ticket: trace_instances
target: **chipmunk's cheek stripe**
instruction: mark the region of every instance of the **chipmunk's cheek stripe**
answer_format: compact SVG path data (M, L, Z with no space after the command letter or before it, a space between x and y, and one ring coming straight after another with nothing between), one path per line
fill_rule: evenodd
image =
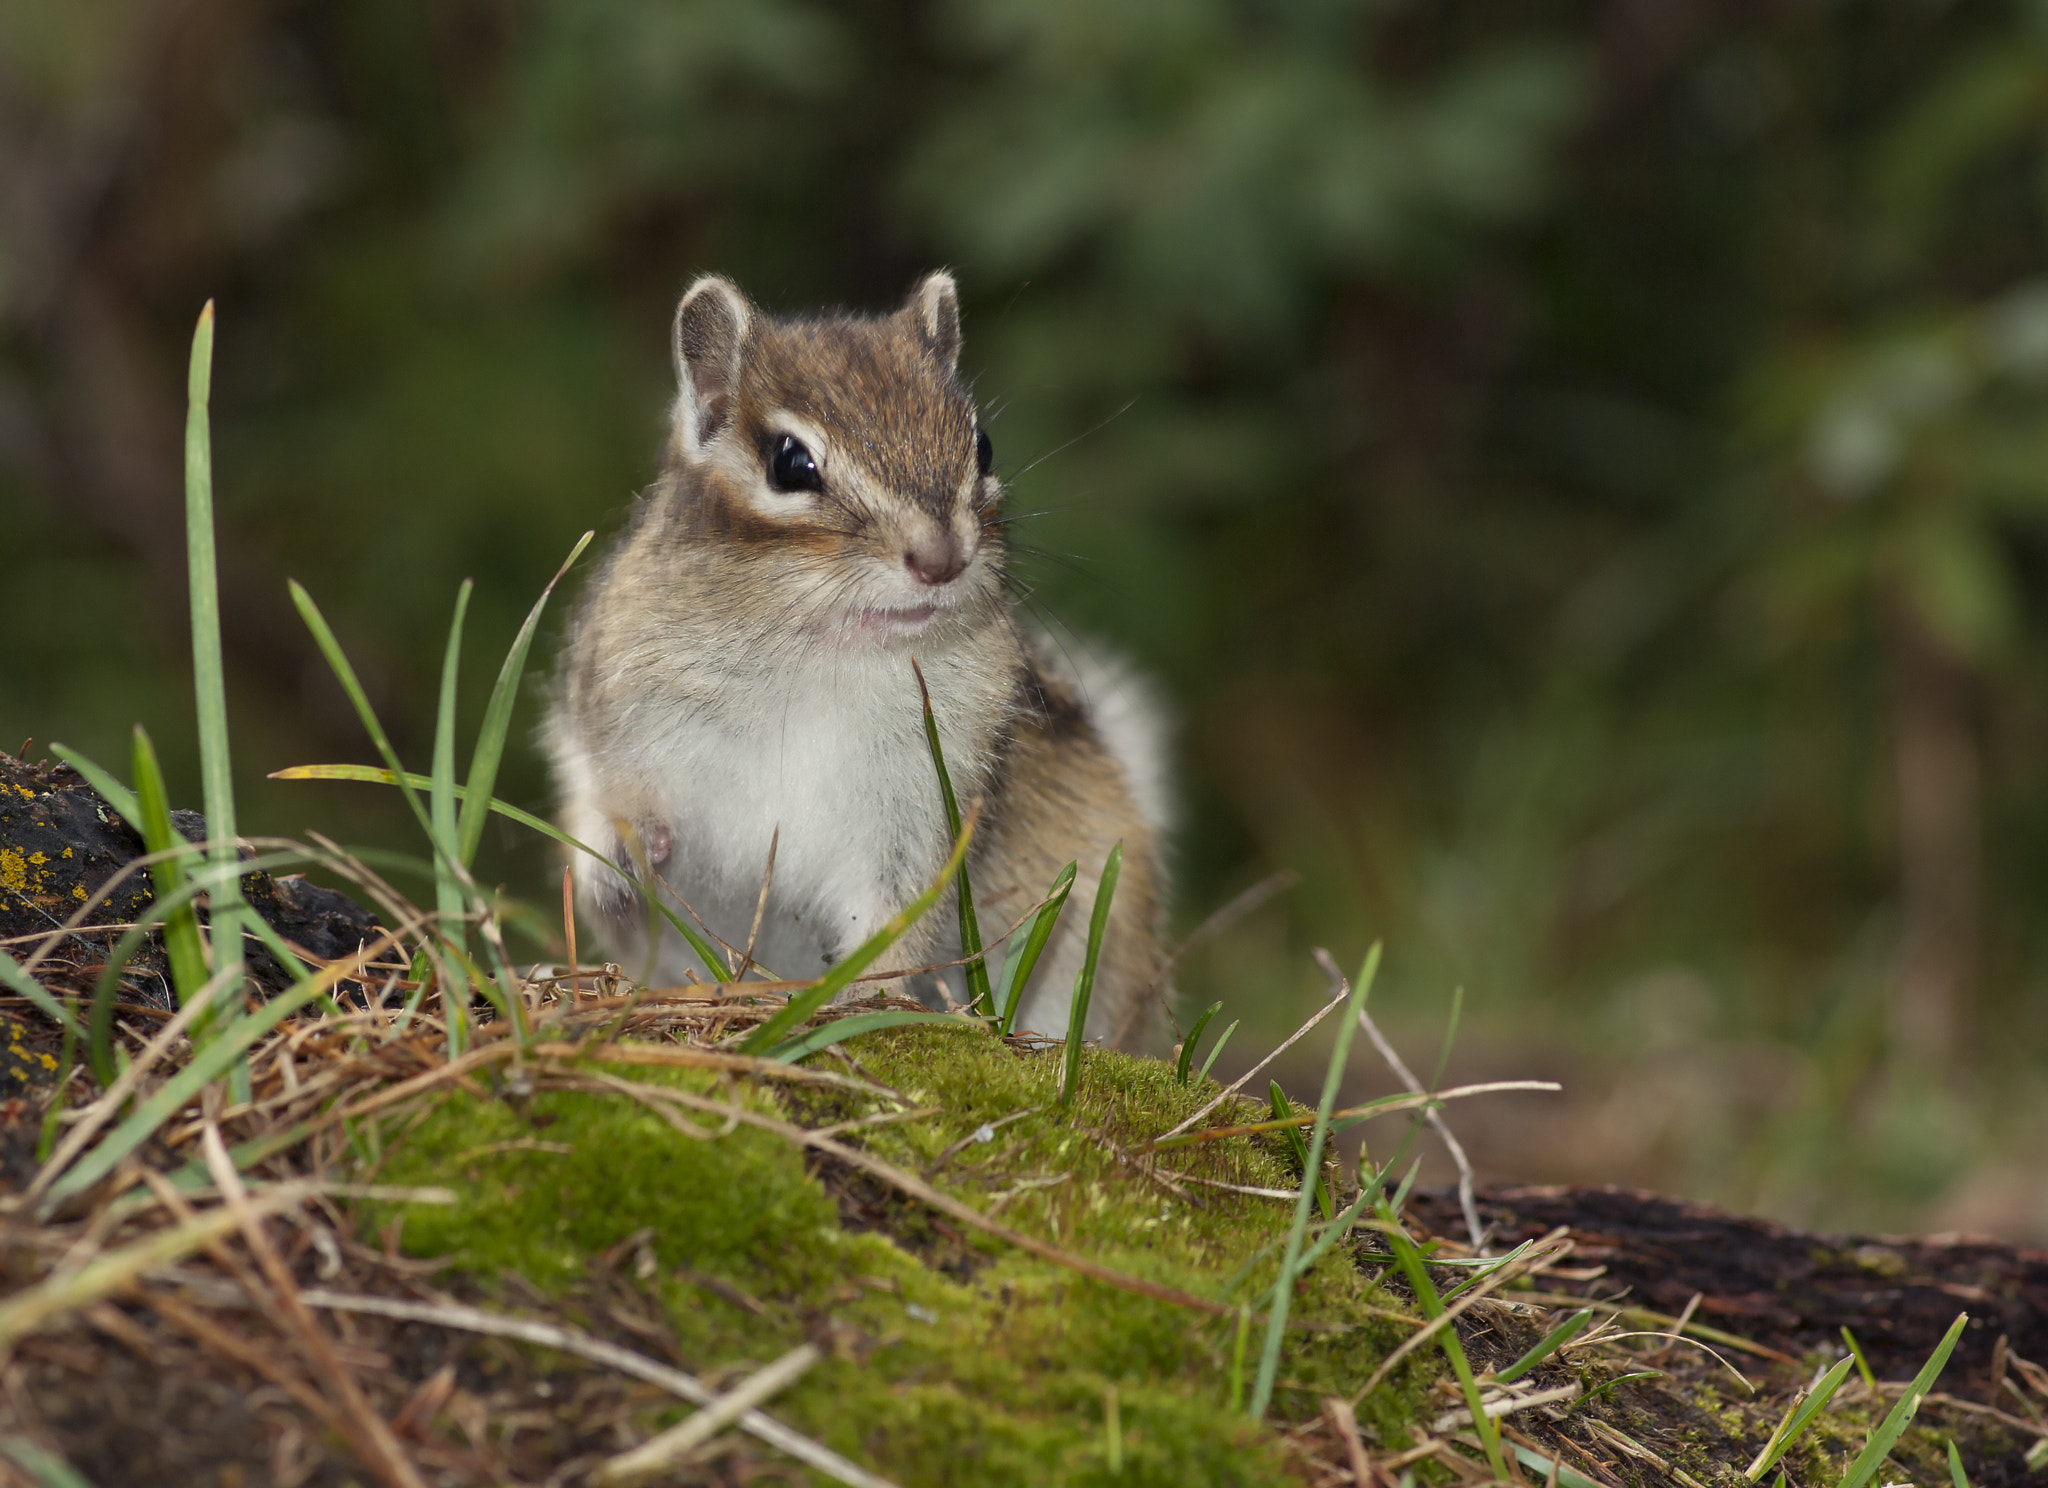
M789 519L771 518L761 513L748 499L721 486L707 491L698 508L697 536L731 543L735 547L759 552L796 550L810 555L824 556L840 552L846 541L845 532L812 520L809 514Z

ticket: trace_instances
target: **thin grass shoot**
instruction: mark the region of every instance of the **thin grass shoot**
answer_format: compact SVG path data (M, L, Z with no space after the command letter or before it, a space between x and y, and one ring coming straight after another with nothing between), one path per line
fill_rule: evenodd
M933 907L965 858L975 830L975 814L969 813L950 856L930 886L860 946L839 961L811 988L794 996L742 1040L738 1047L742 1053L761 1054L775 1046L794 1028L832 1000Z
M1811 1423L1827 1405L1855 1364L1854 1357L1845 1357L1816 1378L1809 1388L1798 1396L1743 1475L1750 1482L1755 1483L1792 1448Z
M1838 1488L1863 1488L1873 1477L1932 1389L1968 1323L1967 1312L1959 1314L1928 1360L1844 1474Z
M1207 1080L1211 1070L1224 1047L1240 1025L1241 1020L1233 1020L1217 1037L1195 1078L1197 1084Z
M1857 1338L1847 1325L1843 1325L1840 1331L1865 1388L1874 1394L1877 1389L1877 1382Z
M976 1012L992 1018L997 1016L997 1006L986 965L967 864L963 859L957 874L956 907L968 1006ZM949 837L957 839L961 830L961 813L945 760L935 716L921 667L913 654L911 664L921 699L923 728L939 784Z
M1522 1355L1495 1375L1496 1383L1506 1384L1522 1377L1571 1341L1592 1321L1593 1313L1591 1309L1582 1309L1553 1329Z
M1122 866L1123 846L1120 841L1111 848L1102 871L1092 912L1084 962L1077 975L1070 1004L1060 1105L1063 1109L1071 1104L1077 1085L1086 1024L1101 947Z
M1033 916L1029 929L1020 936L1013 936L994 994L1000 1009L999 1031L1005 1035L1012 1033L1023 992L1056 926L1077 877L1078 863L1071 860L1056 876L1043 902Z
M1311 1211L1318 1184L1323 1149L1328 1136L1330 1116L1347 1063L1351 1040L1357 1028L1357 1013L1369 995L1381 958L1381 946L1377 941L1370 949L1348 1000L1346 1014L1336 1034L1306 1158L1305 1169L1283 1255L1268 1306L1268 1322L1248 1414L1257 1419L1265 1415L1277 1377L1279 1358Z
M1435 1337L1457 1379L1473 1423L1473 1428L1496 1479L1507 1479L1509 1475L1502 1455L1499 1423L1485 1413L1479 1385L1454 1327L1441 1327ZM1425 1315L1432 1323L1443 1314L1444 1306L1419 1252L1399 1223L1394 1205L1383 1205L1381 1214L1389 1244Z
M210 299L202 309L192 340L188 376L188 410L185 441L186 533L194 690L208 856L217 867L232 867L238 858L238 827L233 784L219 610L210 432L210 385L215 319L214 304ZM218 969L243 960L242 928L246 913L239 878L231 874L221 879L208 902L214 965Z
M1222 1005L1220 1001L1211 1004L1197 1017L1182 1041L1176 1057L1176 1079L1180 1085L1185 1086L1189 1083L1192 1059L1202 1034L1210 1022L1221 1009Z

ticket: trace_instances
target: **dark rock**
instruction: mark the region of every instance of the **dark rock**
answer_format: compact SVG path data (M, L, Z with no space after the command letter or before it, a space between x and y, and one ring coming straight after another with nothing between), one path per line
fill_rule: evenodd
M1498 1186L1479 1193L1480 1222L1494 1227L1497 1245L1511 1245L1567 1224L1578 1242L1573 1262L1606 1267L1597 1284L1603 1296L1623 1295L1657 1312L1679 1315L1696 1293L1701 1296L1698 1321L1796 1356L1841 1343L1839 1328L1850 1327L1880 1378L1908 1379L1927 1358L1960 1311L1972 1318L1954 1356L1949 1379L1981 1384L1989 1375L1998 1337L2019 1356L2048 1363L2048 1252L1971 1237L1902 1238L1811 1233L1697 1204L1610 1186ZM1464 1237L1454 1190L1416 1194L1409 1211L1439 1234Z
M145 849L138 833L73 770L60 764L23 762L0 752L0 940L18 960L35 953L49 932L60 929L102 887L119 877L112 893L65 936L36 972L43 984L88 996L121 932L115 928L144 920L154 899L148 869L120 874ZM342 893L290 876L251 873L242 877L243 894L257 914L289 943L324 961L351 954L380 928L373 914ZM175 1006L160 942L154 935L123 972L124 997L161 1009ZM266 948L249 936L245 947L253 980L267 993L280 992L303 972L282 967ZM190 841L205 840L205 820L198 812L175 811L172 825ZM342 993L361 990L345 983Z

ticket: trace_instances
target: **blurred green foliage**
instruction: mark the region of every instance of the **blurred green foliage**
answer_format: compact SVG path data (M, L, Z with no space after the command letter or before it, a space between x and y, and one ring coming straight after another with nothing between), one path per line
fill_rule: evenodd
M2037 1100L2048 971L2043 633L2048 627L2048 6L1896 0L1716 7L1634 0L1131 0L363 0L282 5L16 0L0 16L0 510L10 558L0 726L112 756L138 716L163 740L188 739L176 523L177 354L200 301L218 295L217 447L238 764L257 771L367 751L282 601L286 573L317 594L412 762L424 764L439 630L459 578L479 578L470 624L480 654L503 642L576 532L614 523L652 471L668 382L665 324L691 272L721 269L772 308L893 304L921 268L952 263L967 293L967 353L1022 523L1031 604L1079 644L1127 652L1161 677L1183 724L1182 924L1275 865L1302 869L1303 888L1190 963L1183 988L1273 1026L1315 981L1305 946L1389 943L1383 1005L1419 1015L1463 983L1484 1029L1620 1054L1660 1039L1732 1051L1726 1101L1763 1112L1768 1149L1745 1144L1742 1110L1667 1162L1666 1181L1787 1208L1936 1194L1969 1117L1936 1093L1961 1073ZM319 825L358 842L386 831L395 806L359 789L250 782L249 831ZM489 871L545 900L546 854L507 839ZM506 793L543 808L546 784L531 753L507 762ZM1300 988L1271 986L1276 950L1304 967ZM193 795L193 761L169 757L175 791Z

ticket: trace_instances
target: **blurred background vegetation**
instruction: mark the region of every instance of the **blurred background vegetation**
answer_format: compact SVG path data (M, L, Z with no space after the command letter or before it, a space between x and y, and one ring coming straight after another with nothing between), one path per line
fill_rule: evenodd
M577 533L613 526L654 470L674 297L695 270L725 270L770 308L894 305L921 269L950 263L967 291L967 356L1032 550L1019 565L1046 617L1156 673L1181 719L1180 926L1280 866L1301 885L1189 958L1187 1000L1223 999L1247 1058L1320 995L1307 947L1390 946L1377 1008L1425 1063L1457 985L1469 996L1454 1073L1559 1075L1569 1094L1460 1115L1486 1177L1639 1182L1821 1224L1941 1225L2048 1236L2048 692L2048 5L1876 0L13 0L0 10L0 734L62 740L114 762L139 717L168 751L190 747L177 441L186 336L204 298L220 300L215 406L231 685L247 829L405 841L395 805L373 789L262 783L269 768L369 753L285 600L285 575L307 581L344 637L405 754L423 766L440 635L459 578L477 576L471 655L499 648ZM490 871L546 903L549 855L508 835ZM509 762L505 793L544 809L548 786L531 750Z

